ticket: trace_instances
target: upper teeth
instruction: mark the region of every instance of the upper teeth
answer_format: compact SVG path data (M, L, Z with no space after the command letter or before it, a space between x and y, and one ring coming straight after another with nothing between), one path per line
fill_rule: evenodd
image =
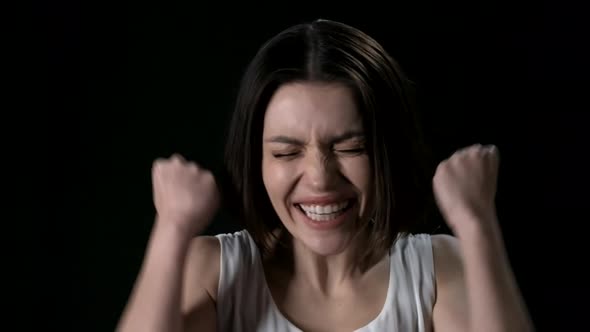
M305 212L317 214L329 214L337 212L347 207L348 203L348 201L344 201L342 202L333 204L323 205L308 205L300 204L301 207Z

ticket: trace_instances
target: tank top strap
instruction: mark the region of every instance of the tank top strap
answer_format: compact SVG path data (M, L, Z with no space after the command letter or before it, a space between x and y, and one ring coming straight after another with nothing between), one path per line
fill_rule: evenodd
M259 318L260 312L263 312L268 305L268 301L264 296L260 296L264 290L262 282L263 278L257 246L247 231L243 230L238 232L216 235L220 243L221 250L220 265L220 275L216 307L217 311L217 330L224 331L255 330Z
M399 237L390 250L390 263L393 280L389 291L393 293L392 313L395 322L394 326L404 331L431 331L432 312L435 299L435 289L436 285L431 238L430 234L406 234Z

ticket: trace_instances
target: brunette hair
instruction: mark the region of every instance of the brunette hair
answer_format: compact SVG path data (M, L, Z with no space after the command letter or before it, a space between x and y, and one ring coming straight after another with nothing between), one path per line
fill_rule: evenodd
M293 26L281 32L266 42L254 57L247 68L240 85L234 112L230 123L225 154L226 169L228 182L225 188L225 199L264 254L269 250L267 239L274 230L283 227L271 204L262 181L262 139L264 115L270 99L279 86L292 82L320 82L345 84L351 88L364 122L367 152L370 160L374 182L372 223L368 230L369 242L364 258L382 254L389 249L400 234L421 231L427 223L428 213L433 201L431 185L433 170L414 107L414 88L412 82L408 80L398 64L377 41L358 29L342 23L328 20L317 20Z

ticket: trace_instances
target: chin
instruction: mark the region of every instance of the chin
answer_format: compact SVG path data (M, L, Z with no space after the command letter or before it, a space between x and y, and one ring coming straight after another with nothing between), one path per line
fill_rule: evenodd
M334 206L335 213L316 213L310 212L309 207L303 207L299 204L294 204L292 214L295 224L296 232L295 237L310 250L315 253L322 256L327 256L340 254L348 248L354 236L354 228L358 216L359 206L358 201L351 199L337 205L338 207Z

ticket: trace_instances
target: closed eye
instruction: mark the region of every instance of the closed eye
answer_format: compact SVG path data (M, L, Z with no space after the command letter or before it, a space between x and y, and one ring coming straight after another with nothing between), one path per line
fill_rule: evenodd
M351 154L357 154L365 152L365 149L363 148L356 148L354 149L344 149L336 150L337 152Z
M290 153L275 153L272 155L276 158L283 158L296 156L299 153L297 152L294 152Z

